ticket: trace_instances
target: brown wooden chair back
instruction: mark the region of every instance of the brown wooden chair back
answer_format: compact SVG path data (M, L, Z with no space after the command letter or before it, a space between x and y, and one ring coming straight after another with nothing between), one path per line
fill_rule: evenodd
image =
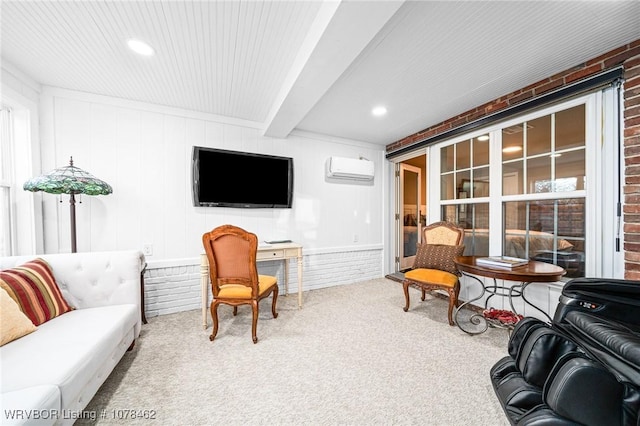
M258 277L256 259L258 240L256 235L234 225L223 225L203 235L203 242L209 262L209 271L214 297L218 297L220 286L226 284L239 284L252 288L252 297L256 298L258 294Z

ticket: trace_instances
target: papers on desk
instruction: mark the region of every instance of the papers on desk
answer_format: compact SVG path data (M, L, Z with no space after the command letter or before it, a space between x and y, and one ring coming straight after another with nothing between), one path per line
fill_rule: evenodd
M523 266L528 264L528 260L520 258L505 256L494 256L490 257L482 257L476 259L476 264L480 266L485 266L507 268L511 269L516 267Z
M276 240L264 241L267 245L276 244L290 243L293 241L288 239L284 239L282 240Z

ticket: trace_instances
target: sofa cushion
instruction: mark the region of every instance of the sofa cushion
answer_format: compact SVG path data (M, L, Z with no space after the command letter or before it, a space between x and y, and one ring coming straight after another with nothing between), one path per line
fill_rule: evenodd
M4 289L0 288L0 346L19 338L36 330L36 328L28 317L22 312L17 304L8 294Z
M134 331L139 318L138 306L134 304L118 305L74 310L45 323L38 327L37 332L27 335L0 348L0 369L2 373L0 380L0 389L5 392L41 385L50 384L57 385L60 389L62 407L73 407L78 405L76 399L85 394L87 384L98 380L96 389L103 382L134 339ZM83 406L90 401L83 401Z
M0 286L13 298L33 324L37 326L51 319L70 311L71 307L67 304L60 291L48 263L42 259L35 259L20 266L0 272Z
M39 385L9 392L3 392L0 401L0 424L5 425L21 425L25 424L42 426L55 424L58 420L64 416L61 405L59 388L54 385Z

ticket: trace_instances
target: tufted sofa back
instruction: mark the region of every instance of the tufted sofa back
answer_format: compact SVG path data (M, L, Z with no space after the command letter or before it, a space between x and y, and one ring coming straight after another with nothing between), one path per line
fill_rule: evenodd
M67 302L76 309L80 309L110 305L123 304L136 304L140 310L141 301L140 284L141 274L144 269L145 263L144 255L139 251L107 251L103 252L93 252L16 256L0 258L0 270L11 268L36 258L42 258L50 264L57 282Z

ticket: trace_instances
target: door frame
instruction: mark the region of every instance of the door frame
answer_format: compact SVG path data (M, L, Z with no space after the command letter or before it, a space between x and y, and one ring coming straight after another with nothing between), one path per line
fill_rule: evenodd
M422 198L422 171L419 167L401 162L398 164L396 177L398 181L397 186L398 190L396 200L396 244L396 271L400 271L411 267L415 259L415 255L409 256L404 256L405 234L404 216L408 213L405 209L406 205L404 199L405 171L411 172L417 174L416 197L416 242L418 245L421 241L421 230L422 226L420 218L421 214Z

